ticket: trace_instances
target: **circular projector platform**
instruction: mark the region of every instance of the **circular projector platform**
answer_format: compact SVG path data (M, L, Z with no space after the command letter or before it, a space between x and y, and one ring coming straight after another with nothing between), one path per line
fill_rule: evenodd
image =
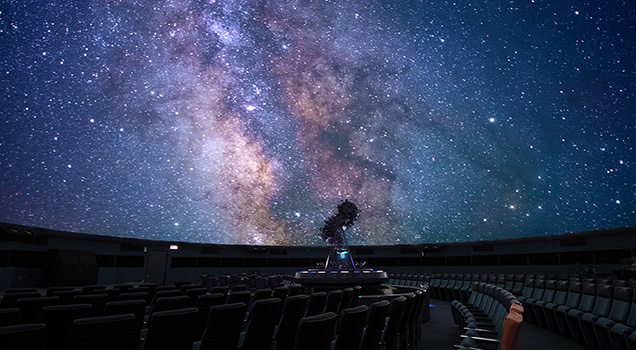
M295 282L308 287L330 287L356 285L366 286L371 285L380 285L388 282L388 273L381 270L366 269L346 270L328 270L310 269L296 272L294 278Z

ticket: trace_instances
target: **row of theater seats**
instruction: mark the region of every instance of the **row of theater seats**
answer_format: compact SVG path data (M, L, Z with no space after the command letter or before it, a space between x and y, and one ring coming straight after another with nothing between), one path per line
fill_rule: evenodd
M226 275L201 275L201 285L210 289L217 286L225 286L246 285L249 290L268 288L275 288L283 285L284 279L283 275L274 274L272 275L248 274L230 274Z
M461 349L469 349L474 348L511 350L515 349L522 321L524 309L513 294L503 288L481 282L474 282L469 300L463 303L457 300L451 301L451 310L454 322L464 331L461 344L455 347Z
M527 320L540 326L570 337L592 349L636 349L636 285L635 281L597 279L593 281L573 279L569 281L563 281L532 279L527 279L520 298L525 306Z
M423 299L421 291L396 298L391 301L381 301L368 305L356 305L360 291L360 287L307 294L297 285L263 288L250 292L246 285L216 286L210 290L190 284L175 286L143 285L89 286L78 288L49 288L44 295L33 289L15 289L6 291L0 303L0 343L3 349L172 349L270 349L331 349L413 349L417 339L419 310Z
M398 274L390 276L395 283L407 285L418 284L427 284L433 298L465 301L471 294L471 286L474 281L490 284L504 289L516 295L525 308L524 317L527 321L569 337L593 349L636 349L636 281L608 278L583 278L576 275L548 274L430 274Z

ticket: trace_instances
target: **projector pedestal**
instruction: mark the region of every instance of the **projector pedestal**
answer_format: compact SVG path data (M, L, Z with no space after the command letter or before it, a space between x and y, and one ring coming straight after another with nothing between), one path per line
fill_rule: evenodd
M300 284L304 287L318 288L322 289L337 288L342 288L348 286L354 286L358 285L363 286L380 286L388 281L388 273L382 270L364 269L340 270L309 269L309 270L295 272L294 281Z

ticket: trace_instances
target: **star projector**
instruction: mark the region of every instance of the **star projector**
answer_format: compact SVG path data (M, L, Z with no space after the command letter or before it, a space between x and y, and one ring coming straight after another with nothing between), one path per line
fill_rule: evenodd
M345 231L354 224L360 212L357 206L348 200L344 200L338 206L338 212L325 220L325 223L321 231L323 240L329 244L329 252L323 269L312 269L305 271L300 271L295 274L294 280L304 286L323 289L338 288L345 286L363 285L370 286L380 285L388 281L388 274L382 270L362 269L364 263L358 264L354 261L347 242Z

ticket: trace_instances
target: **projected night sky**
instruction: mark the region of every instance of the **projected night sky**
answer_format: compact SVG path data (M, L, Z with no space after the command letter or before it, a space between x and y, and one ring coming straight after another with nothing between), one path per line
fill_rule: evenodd
M636 225L636 11L632 1L591 2L565 1L356 1L220 0L86 1L3 1L0 12L0 222L102 235L223 244L324 245L319 229L344 198L353 201L361 210L358 222L346 232L350 244L407 244L484 240L563 233Z

